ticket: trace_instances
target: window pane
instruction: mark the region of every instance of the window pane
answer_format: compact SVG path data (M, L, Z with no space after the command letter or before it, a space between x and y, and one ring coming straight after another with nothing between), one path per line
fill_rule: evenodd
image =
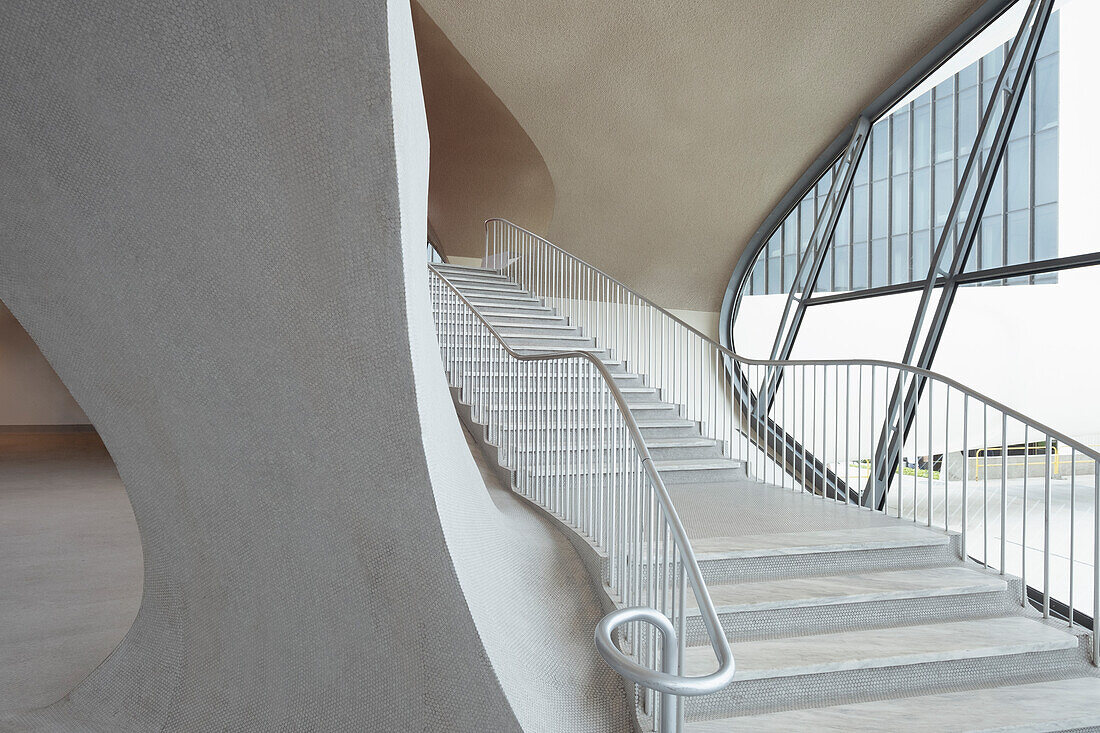
M1004 244L1002 229L1002 218L998 215L984 218L982 222L980 233L980 246L978 250L980 256L979 269L988 269L1002 266L1004 262L1003 252Z
M893 116L891 145L892 151L892 174L906 173L909 169L909 112L905 110L897 113Z
M871 287L880 287L889 284L889 266L890 256L888 239L884 238L873 240L871 247Z
M769 294L774 294L782 292L782 271L781 258L768 258L768 274L767 272L768 285L767 290Z
M1058 209L1056 204L1049 204L1036 207L1034 215L1034 224L1035 228L1034 235L1034 260L1052 259L1058 257Z
M892 196L892 205L891 234L903 234L908 232L910 227L909 218L909 204L910 200L908 184L910 179L905 175L893 177Z
M941 227L946 221L954 195L954 171L952 162L940 163L935 166L935 215L934 222Z
M874 179L881 179L886 177L888 173L889 120L885 119L874 125L872 129L871 144L872 174Z
M891 244L891 269L890 280L891 284L898 283L904 283L910 281L909 270L910 259L909 248L908 235L901 235L892 237Z
M806 251L806 246L812 236L815 224L815 209L813 199L808 199L803 201L800 207L800 232L798 253L800 255Z
M912 276L914 280L921 280L926 278L929 267L930 245L930 230L922 230L914 233L912 239Z
M797 244L797 220L794 216L785 221L783 228L783 254L796 254L798 249Z
M849 272L851 253L850 247L841 245L836 247L834 251L834 289L838 291L847 290L849 285Z
M1028 141L1026 139L1009 142L1006 156L1007 172L1007 204L1009 211L1027 208L1029 204L1029 189L1030 179L1028 155Z
M1056 125L1058 120L1059 88L1059 61L1058 56L1051 56L1037 62L1035 72L1035 126L1037 131L1047 129Z
M928 104L915 108L913 122L913 151L914 165L918 167L929 165L931 161L931 108Z
M1028 261L1030 257L1029 249L1029 211L1010 212L1007 217L1007 264L1016 264Z
M929 168L915 170L913 177L913 189L912 193L913 203L913 227L918 228L930 226L931 220L931 172Z
M890 203L889 192L889 185L887 180L874 182L872 193L872 237L882 237L887 235L888 229L889 207Z
M765 259L759 259L753 268L753 272L750 287L750 295L759 295L764 294L766 271Z
M958 100L958 124L957 145L959 154L969 153L973 147L976 136L978 115L977 108L977 88L970 88L960 93Z
M936 88L936 99L934 107L935 123L934 131L935 137L934 151L936 161L947 161L952 159L955 151L953 134L954 124L954 104L952 79Z
M1039 205L1054 202L1058 199L1058 130L1054 128L1038 134L1035 140L1035 204Z
M856 242L852 248L852 274L851 285L852 289L864 289L868 287L868 244L865 242Z
M868 186L858 186L853 189L852 202L853 217L852 224L852 237L853 241L868 241Z

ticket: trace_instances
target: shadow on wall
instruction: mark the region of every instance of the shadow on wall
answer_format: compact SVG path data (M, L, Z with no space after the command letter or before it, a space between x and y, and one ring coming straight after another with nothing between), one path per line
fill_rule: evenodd
M547 233L555 202L554 186L542 155L515 118L422 8L413 1L413 21L431 146L428 209L428 220L443 254L449 257L482 257L484 242L483 220L492 217L504 217L544 237Z
M68 391L30 336L4 304L0 301L0 428L20 426L88 425L90 421Z

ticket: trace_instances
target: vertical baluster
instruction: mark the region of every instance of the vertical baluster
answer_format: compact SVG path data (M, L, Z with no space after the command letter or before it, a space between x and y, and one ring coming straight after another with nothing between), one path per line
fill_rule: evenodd
M1021 580L1022 590L1021 605L1026 608L1028 604L1027 595L1027 530L1029 506L1027 493L1030 455L1029 436L1029 426L1025 424L1023 437L1024 451L1023 479L1022 484L1022 527L1021 532L1022 536L1021 545Z
M1044 571L1043 594L1043 618L1049 618L1050 612L1050 565L1051 557L1050 553L1051 533L1051 458L1052 440L1050 434L1045 434L1044 501L1044 539L1043 562Z
M968 518L968 487L969 465L969 445L968 440L969 418L969 394L963 393L963 459L962 482L961 529L961 554L964 561L968 558L968 539L969 535Z
M1069 589L1067 601L1069 606L1068 625L1072 628L1074 624L1074 611L1076 607L1074 595L1075 555L1076 524L1075 517L1076 481L1075 482L1076 449L1071 447L1070 494L1070 523L1068 560L1069 568Z

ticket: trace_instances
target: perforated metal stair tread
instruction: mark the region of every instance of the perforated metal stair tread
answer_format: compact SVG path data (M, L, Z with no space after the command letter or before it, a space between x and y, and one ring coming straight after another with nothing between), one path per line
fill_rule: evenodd
M921 664L945 661L1075 649L1079 646L1077 636L1023 616L1006 617L887 628L865 628L853 631L733 643L732 648L737 664L734 682L740 681ZM685 674L690 676L706 674L718 668L710 646L689 647L684 656Z
M783 580L712 584L707 585L713 601L721 612L761 611L766 610L848 604L905 599L1002 592L1007 588L1007 582L996 576L963 566L951 566L827 576L787 578ZM691 595L687 603L695 609L695 598Z
M759 557L782 555L808 554L912 547L945 546L951 541L947 534L915 526L899 524L872 527L804 532L720 537L694 538L692 543L700 560Z
M791 731L814 731L823 733L901 731L927 733L950 730L971 733L1039 733L1100 727L1100 679L1093 677L1078 677L1069 679L883 700L688 723L685 727L686 733L784 733Z

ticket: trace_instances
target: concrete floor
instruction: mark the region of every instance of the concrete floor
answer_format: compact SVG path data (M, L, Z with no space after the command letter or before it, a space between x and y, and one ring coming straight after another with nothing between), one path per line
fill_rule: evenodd
M112 651L130 626L140 604L143 566L140 539L131 506L109 455L95 433L0 433L0 713L45 706L64 696Z

